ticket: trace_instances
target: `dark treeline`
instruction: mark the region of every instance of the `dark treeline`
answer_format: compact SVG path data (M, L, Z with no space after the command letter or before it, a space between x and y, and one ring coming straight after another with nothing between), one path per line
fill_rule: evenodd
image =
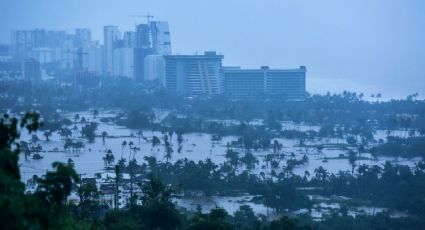
M320 125L356 126L360 129L371 127L388 130L401 129L408 130L414 128L423 134L425 130L425 111L424 100L416 100L417 94L410 95L403 100L379 101L379 97L374 97L377 101L365 101L363 94L345 92L339 94L314 95L307 97L306 101L298 102L277 100L236 102L229 101L222 97L217 97L208 99L194 98L187 99L166 94L163 90L144 84L135 84L127 79L102 78L99 87L76 87L71 84L72 80L56 82L42 82L37 84L21 81L2 81L0 88L1 95L0 100L0 108L8 108L20 112L35 109L41 112L44 117L48 117L60 109L64 111L79 111L93 107L120 108L129 113L137 110L150 115L152 108L159 108L183 112L194 118L232 119L244 121L255 119L263 119L269 127L276 127L276 121L284 120Z

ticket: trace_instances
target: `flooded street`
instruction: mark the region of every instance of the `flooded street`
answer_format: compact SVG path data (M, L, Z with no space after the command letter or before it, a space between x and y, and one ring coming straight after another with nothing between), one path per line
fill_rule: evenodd
M51 164L56 161L66 162L70 159L74 160L76 171L83 177L95 177L95 173L113 172L105 169L105 163L103 159L107 150L111 150L115 159L115 163L122 157L129 160L129 145L122 146L123 141L132 142L134 147L141 148L135 155L137 162L144 162L143 157L152 156L161 161L167 161L164 157L165 149L163 142L163 134L157 131L143 130L143 134L140 138L136 135L138 131L119 126L111 122L102 122L101 118L115 118L119 111L101 111L95 120L91 111L64 114L66 118L73 120L75 115L86 118L87 122L98 122L95 141L91 143L81 136L80 130L83 124L79 123L72 125L72 138L83 142L85 146L77 151L64 150L64 141L58 133L53 133L49 142L45 140L41 132L35 134L40 138L39 143L42 147L41 155L43 159L35 160L30 157L26 160L23 153L19 161L23 183L35 175L41 176L51 169ZM325 148L319 153L313 148L299 148L299 140L293 139L277 138L276 140L283 144L282 152L287 156L281 163L276 172L281 172L284 165L290 154L294 153L296 159L300 159L306 154L309 159L307 164L295 168L293 172L298 175L303 176L308 172L311 177L315 174L314 170L320 166L324 168L330 173L337 173L341 171L351 171L352 167L347 159L343 150L333 147ZM170 142L174 150L170 162L186 158L197 162L209 158L216 164L222 164L225 160L226 144L239 139L235 136L226 136L218 143L213 143L211 134L203 133L188 133L183 135L183 140L180 152L176 134L173 135ZM213 196L209 197L201 197L181 198L176 200L179 206L195 211L199 204L203 212L207 212L217 206L225 208L228 212L232 213L237 210L240 205L246 204L253 208L255 213L273 216L272 212L264 206L250 201L252 197L248 196L226 197ZM264 156L273 152L272 148L267 151L261 150L252 152L259 160L253 172L257 174L263 172L270 176L270 168L266 167ZM367 153L363 153L361 159L356 161L356 165L382 165L387 161L395 161L395 158L385 157L374 159ZM310 215L315 218L319 218L324 213L328 213L330 209L340 207L338 203L322 203L313 209ZM291 123L283 123L284 129L293 129L305 131L310 130L317 130L321 127L314 126L298 125ZM334 140L310 141L304 142L308 146L313 146L318 144L345 143L344 139ZM420 158L406 159L399 158L397 163L405 165L414 166L416 162L420 161ZM383 211L385 209L360 208L356 211L349 211L353 215L362 210L367 213ZM161 138L161 145L153 147L151 142L153 135ZM21 133L21 140L30 142L32 136L27 133ZM231 147L242 155L247 150ZM163 119L169 112L163 112L156 115ZM381 131L376 135L381 138L385 138L385 132ZM107 136L103 143L102 132L108 132ZM253 125L260 125L263 121L254 121ZM233 123L237 121L226 121L222 123ZM308 211L299 210L300 213Z

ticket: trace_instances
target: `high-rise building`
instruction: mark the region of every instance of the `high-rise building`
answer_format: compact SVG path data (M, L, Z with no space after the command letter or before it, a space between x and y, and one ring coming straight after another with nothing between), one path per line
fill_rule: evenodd
M80 28L79 28L75 30L75 43L76 47L86 47L91 40L91 33L90 29Z
M114 42L120 39L120 34L117 26L104 26L104 48L105 50L104 55L105 67L104 69L105 73L111 75L113 70L113 58Z
M31 57L38 61L41 64L52 63L56 61L60 60L60 50L55 48L45 47L41 47L37 48L33 48L31 51Z
M59 48L63 46L64 40L65 42L68 38L68 34L64 31L47 31L46 34L46 42L48 45L48 47L57 48Z
M0 62L4 62L9 61L11 60L10 51L10 46L8 45L2 45L4 44L0 45Z
M37 60L30 58L31 59L27 59L22 62L22 76L24 79L36 82L41 80L41 71L40 64Z
M225 91L226 96L231 99L242 100L252 100L268 98L276 98L290 100L304 100L306 93L306 69L303 65L298 69L271 69L266 66L259 69L223 68Z
M46 50L46 48L54 49L55 55L59 59L66 55L66 51L58 50L62 48L67 41L74 39L72 35L68 34L64 31L49 31L42 29L37 29L33 30L23 30L13 31L11 34L11 56L17 61L23 61L24 59L32 57L34 53L33 49L40 49L35 52ZM51 61L57 61L59 60L53 59ZM57 52L64 52L58 54Z
M26 58L30 57L31 49L34 47L33 42L32 35L31 31L17 30L19 31L13 31L11 34L11 51L12 55L15 60L20 61Z
M135 48L134 51L134 65L133 63L134 71L134 78L135 80L140 82L146 80L144 75L145 71L145 60L146 56L154 54L153 50L150 48Z
M103 72L103 68L102 59L104 55L103 54L103 46L101 45L97 42L90 42L87 48L83 49L83 51L88 55L84 55L84 69L87 69L89 72L94 73L97 75L101 74Z
M167 91L179 95L198 96L207 96L216 95L222 93L223 87L222 88L221 71L223 55L217 55L216 52L205 52L205 55L165 55L165 76L164 85Z
M31 31L32 35L32 38L33 48L46 47L48 46L46 37L47 33L45 29L36 29Z
M150 38L149 25L145 24L140 24L136 26L136 39L135 44L136 48L141 48L145 49L150 48L151 44L150 42Z
M163 55L149 55L145 57L144 62L144 74L145 80L152 81L156 80L160 82L161 84L164 82L165 66L165 60Z
M124 33L123 38L124 46L128 48L135 48L136 42L136 32L131 31L127 31L125 32Z
M134 52L133 48L122 47L120 48L114 49L114 55L113 72L113 76L118 76L122 77L133 78L134 73L133 69L134 61Z
M162 21L153 21L151 22L150 23L150 29L152 40L152 47L156 54L166 55L170 55L171 53L171 47L170 32L168 22Z

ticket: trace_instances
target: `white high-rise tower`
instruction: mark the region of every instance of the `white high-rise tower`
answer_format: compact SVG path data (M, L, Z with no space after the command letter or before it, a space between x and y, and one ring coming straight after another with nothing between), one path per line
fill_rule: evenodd
M120 33L117 26L105 26L104 29L104 47L105 51L104 54L104 58L105 67L104 69L106 74L112 74L113 68L113 58L114 42L120 39Z

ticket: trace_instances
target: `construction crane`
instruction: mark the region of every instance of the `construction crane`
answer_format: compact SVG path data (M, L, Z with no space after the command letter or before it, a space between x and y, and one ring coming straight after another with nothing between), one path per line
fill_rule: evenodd
M150 19L153 18L154 18L154 16L149 14L149 13L146 15L127 15L130 17L135 17L146 18L147 20L147 24L151 23L150 22Z

